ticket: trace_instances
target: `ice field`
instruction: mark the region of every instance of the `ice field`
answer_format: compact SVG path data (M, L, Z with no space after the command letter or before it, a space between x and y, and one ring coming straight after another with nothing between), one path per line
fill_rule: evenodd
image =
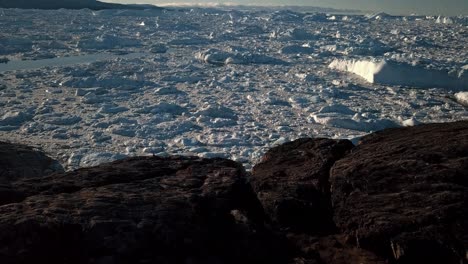
M272 146L301 137L327 137L357 140L366 133L391 127L468 119L468 17L391 16L386 14L361 15L329 14L268 9L229 8L174 8L157 11L92 10L70 11L64 10L52 11L0 9L0 69L0 140L25 143L41 148L69 169L86 166L133 155L194 155L202 157L224 157L239 161L249 168Z

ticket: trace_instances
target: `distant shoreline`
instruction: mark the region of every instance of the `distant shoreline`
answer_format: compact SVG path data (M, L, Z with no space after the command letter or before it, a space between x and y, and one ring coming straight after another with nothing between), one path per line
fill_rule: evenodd
M56 1L52 0L37 1L31 0L0 0L0 8L8 8L31 9L42 9L46 10L67 9L89 9L93 10L114 9L132 9L136 10L151 9L161 9L163 8L151 5L128 5L122 4L108 3L92 0L85 1L69 0Z

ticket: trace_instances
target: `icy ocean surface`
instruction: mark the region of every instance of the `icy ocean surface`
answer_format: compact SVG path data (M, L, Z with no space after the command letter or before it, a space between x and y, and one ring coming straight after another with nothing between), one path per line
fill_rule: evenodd
M396 17L385 14L359 15L304 13L282 10L232 9L176 9L157 11L123 11L119 10L93 11L49 11L0 9L0 134L0 140L19 142L39 147L71 169L136 155L197 155L203 157L226 157L242 162L249 169L268 148L287 141L306 136L357 139L369 132L391 127L468 119L468 17L432 17L418 16Z

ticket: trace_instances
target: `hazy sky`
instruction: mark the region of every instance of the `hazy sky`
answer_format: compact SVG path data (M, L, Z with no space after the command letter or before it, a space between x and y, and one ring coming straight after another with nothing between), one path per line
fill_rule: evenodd
M301 5L327 7L350 9L382 11L394 14L408 14L412 13L423 14L430 14L434 15L438 14L447 15L468 15L468 0L228 0L224 1L204 0L103 0L107 2L126 3L147 3L156 5L160 4L175 3L173 4L181 3L185 4L189 3L198 4L221 3L240 4L267 5Z

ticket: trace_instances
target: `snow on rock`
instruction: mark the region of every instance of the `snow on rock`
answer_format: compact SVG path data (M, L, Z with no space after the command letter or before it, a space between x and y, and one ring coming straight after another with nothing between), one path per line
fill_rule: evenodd
M468 92L458 92L460 93L456 93L455 96L456 101L461 104L468 107Z
M329 64L329 68L341 71L351 72L360 76L369 82L390 85L397 85L421 88L434 88L432 87L460 90L464 88L468 83L468 76L461 74L457 76L442 70L428 69L420 66L416 66L392 61L380 60L355 60L337 59Z

